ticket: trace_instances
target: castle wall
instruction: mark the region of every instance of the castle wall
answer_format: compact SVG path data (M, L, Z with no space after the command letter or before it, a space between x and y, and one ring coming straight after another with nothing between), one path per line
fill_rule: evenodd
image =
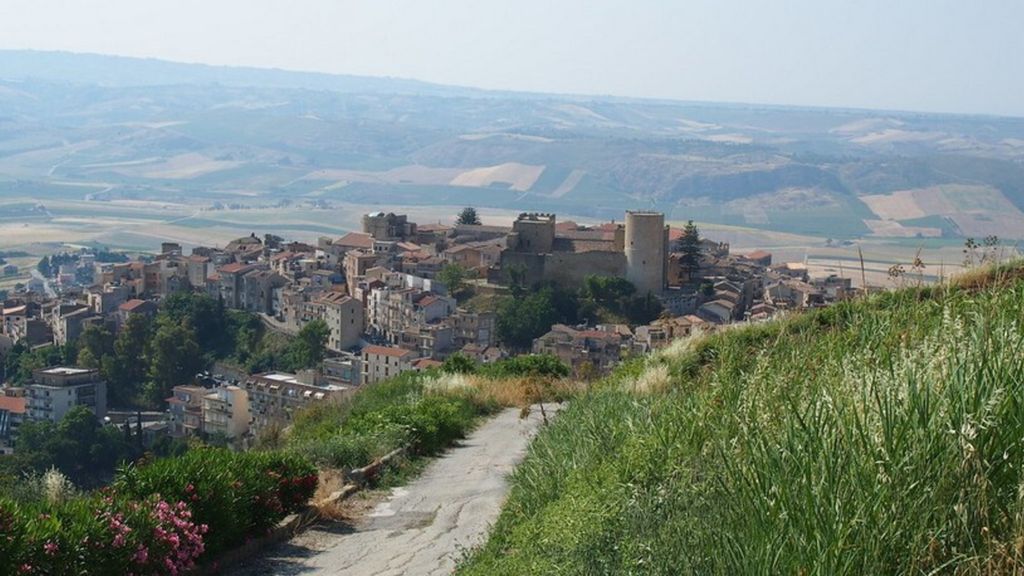
M509 283L511 279L509 273L514 268L524 271L524 282L527 287L542 282L552 282L563 284L568 288L578 287L588 275L619 277L624 276L626 267L625 255L620 252L602 252L596 251L576 253L566 252L557 252L550 254L534 254L506 251L501 254L501 283Z
M558 252L548 255L545 261L544 276L546 280L575 287L581 285L586 277L592 275L599 276L620 277L625 275L626 267L626 258L622 252L589 251L576 253L564 252Z

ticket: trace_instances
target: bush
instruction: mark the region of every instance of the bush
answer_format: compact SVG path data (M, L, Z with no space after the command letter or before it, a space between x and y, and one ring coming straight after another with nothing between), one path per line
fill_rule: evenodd
M196 521L210 527L205 541L207 554L217 554L244 541L248 537L261 536L288 514L297 511L311 498L316 488L318 476L310 461L295 454L276 452L234 453L224 449L200 448L189 452L182 457L158 460L147 465L127 467L121 470L113 486L114 492L118 497L141 499L154 495L170 501L185 501L191 509Z
M482 366L480 370L481 374L493 378L539 377L544 378L564 378L570 376L571 370L567 365L554 356L545 354L531 355L518 356Z
M171 503L152 496L139 502L111 497L90 496L56 504L45 503L23 504L0 500L0 574L78 575L83 574L179 574L191 569L204 550L203 536L208 527L194 521L188 505L184 502Z
M479 411L473 400L465 396L432 394L424 391L422 374L407 372L387 381L365 387L353 396L340 402L321 405L298 413L287 441L291 448L321 464L342 469L360 467L396 448L408 445L414 454L431 454L443 449L465 434L472 426Z

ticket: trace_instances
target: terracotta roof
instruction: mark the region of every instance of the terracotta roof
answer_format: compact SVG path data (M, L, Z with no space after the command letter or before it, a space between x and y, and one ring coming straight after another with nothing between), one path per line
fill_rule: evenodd
M428 306L434 303L439 300L436 296L432 295L427 295L419 300L418 305L422 307Z
M211 261L209 257L193 254L188 257L189 260L195 262L201 262L203 263Z
M594 229L604 232L613 232L617 230L620 226L622 225L614 222L608 222L595 226Z
M286 252L281 252L272 256L271 259L273 261L277 261L284 260L298 256L298 254L288 251L284 251Z
M130 312L134 311L144 306L150 305L155 306L154 304L148 301L139 299L133 299L123 303L119 306L119 310Z
M374 242L372 236L368 234L355 232L351 232L339 238L335 243L339 245L360 248L364 248L368 249L373 247Z
M0 409L15 414L22 414L26 413L26 409L27 399L24 397L16 397L0 396Z
M399 348L372 345L365 347L362 351L364 355L374 355L396 357L404 357L415 353L412 351Z
M682 238L685 232L681 229L672 227L669 230L669 241L676 241Z
M443 363L437 360L430 358L422 358L414 361L412 364L415 368L420 369L426 369L434 367L439 367L443 366Z
M241 263L236 262L222 266L217 271L224 273L233 274L246 271L252 268L252 265Z
M620 339L619 335L615 333L607 332L596 330L582 330L573 335L577 338L588 338L604 340L609 340Z
M753 260L757 260L772 256L772 253L762 250L756 250L745 255L746 258Z
M341 292L327 292L317 301L329 304L343 304L352 299L347 295Z

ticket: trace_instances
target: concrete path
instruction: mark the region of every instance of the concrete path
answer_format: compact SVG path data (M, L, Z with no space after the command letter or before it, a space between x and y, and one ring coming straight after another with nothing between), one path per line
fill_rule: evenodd
M268 551L266 555L230 572L233 576L276 575L450 575L461 553L481 543L498 515L508 488L506 477L522 459L530 440L543 421L539 409L532 410L529 417L521 419L519 409L508 409L483 424L458 446L427 466L421 476L406 486L392 490L391 494L351 525L326 525L309 530L289 542ZM554 413L553 408L548 408L548 417Z

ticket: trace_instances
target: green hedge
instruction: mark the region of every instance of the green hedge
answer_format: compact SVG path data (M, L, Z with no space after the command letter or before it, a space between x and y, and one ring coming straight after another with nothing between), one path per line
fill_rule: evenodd
M292 453L233 453L222 449L195 449L186 455L122 469L112 486L98 493L57 502L18 502L0 496L0 574L38 574L68 576L119 574L181 574L203 560L263 534L289 513L300 509L314 493L318 480L315 468L308 461Z

